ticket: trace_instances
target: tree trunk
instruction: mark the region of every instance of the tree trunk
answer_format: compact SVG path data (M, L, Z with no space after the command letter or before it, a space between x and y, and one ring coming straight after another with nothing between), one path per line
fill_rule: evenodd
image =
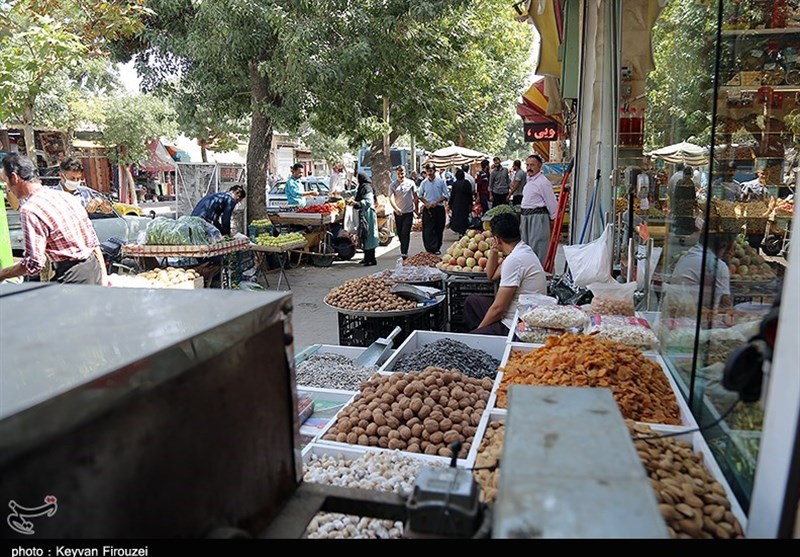
M32 104L25 107L24 112L23 135L25 140L26 152L27 155L38 168L38 163L36 154L35 137L33 128L34 112L34 108Z
M207 158L207 154L206 143L203 141L198 141L198 143L201 149L201 159L203 163L207 163L208 162Z
M0 129L0 151L11 152L10 141L7 129Z
M129 193L131 199L130 204L138 207L139 205L138 198L136 192L135 181L130 170L130 166L126 165L124 167L124 174Z
M258 62L252 61L249 66L252 113L247 156L247 213L249 221L266 218L266 189L273 129L272 120L264 115L260 107L265 103L274 102L270 97L268 80L257 71Z

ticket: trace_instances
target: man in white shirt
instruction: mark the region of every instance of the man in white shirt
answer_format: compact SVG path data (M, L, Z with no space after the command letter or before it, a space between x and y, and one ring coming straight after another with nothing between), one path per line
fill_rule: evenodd
M330 176L329 183L330 192L332 197L341 197L345 189L345 175L343 162L336 162L333 167L333 171Z
M397 178L389 187L389 202L394 212L395 222L401 246L401 255L402 259L407 259L410 240L410 235L413 223L414 215L418 208L418 200L416 192L416 187L413 181L405 177L405 168L401 165L396 167L396 174Z
M470 174L469 165L465 164L461 167L464 172L465 178L470 184L472 188L473 195L475 195L477 191L476 181L474 177Z
M669 193L673 191L675 186L684 176L683 169L684 171L684 163L676 163L676 172L669 178L668 183L668 187Z
M521 241L519 221L515 214L505 213L495 216L490 223L493 236L490 241L491 247L488 252L488 261L486 267L487 277L491 280L500 280L498 291L494 297L477 295L470 296L465 300L464 311L465 323L472 333L492 335L507 336L512 326L520 295L547 294L547 282L544 270L540 261L528 245ZM501 251L507 255L504 259L498 255Z
M702 280L705 286L704 293L704 306L710 308L713 295L713 307L730 307L732 303L730 287L730 269L724 260L728 258L735 246L736 234L732 233L718 233L709 235L709 248L705 251L703 244L699 242L680 258L672 273L670 284L675 285L700 286ZM706 260L705 273L703 266L703 258L704 250L706 254Z
M527 177L523 192L523 197L521 205L521 238L534 252L541 262L545 260L548 252L552 229L552 224L557 214L557 202L551 181L541 172L542 166L542 158L536 154L532 154L526 159Z

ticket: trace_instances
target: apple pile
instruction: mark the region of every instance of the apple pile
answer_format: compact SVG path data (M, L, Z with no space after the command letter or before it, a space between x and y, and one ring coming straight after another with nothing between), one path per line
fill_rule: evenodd
M775 277L774 273L767 262L759 255L758 251L751 246L743 237L739 236L736 242L729 266L732 280L768 280Z
M444 256L442 262L438 264L438 268L443 271L456 271L484 273L488 261L489 239L492 235L490 231L469 230L466 235L451 245ZM500 251L498 261L502 262L504 254Z

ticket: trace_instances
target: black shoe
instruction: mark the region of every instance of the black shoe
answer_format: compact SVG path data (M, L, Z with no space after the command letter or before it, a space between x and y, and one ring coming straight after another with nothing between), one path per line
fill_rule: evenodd
M368 262L364 262L363 265L366 266L373 266L377 265L377 261L370 261Z
M406 254L401 254L402 259L404 260L408 258L408 255Z

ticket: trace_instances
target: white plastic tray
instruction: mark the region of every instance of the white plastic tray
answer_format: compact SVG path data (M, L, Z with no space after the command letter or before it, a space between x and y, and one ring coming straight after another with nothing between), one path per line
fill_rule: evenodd
M325 440L323 438L327 431L333 427L339 414L352 402L352 398L337 414L337 415L328 422L326 426L319 434L312 444L326 448L331 451L340 451L347 448L354 448L364 451L388 451L393 449L369 446L354 445L347 443ZM479 444L485 431L490 412L490 407L493 403L493 395L491 395L483 412L475 433L470 449L466 458L457 460L457 466L465 468L471 468L474 464ZM448 464L451 458L447 457L400 451L405 455L414 458L423 457ZM499 378L495 380L494 389L499 385Z
M660 427L673 428L677 430L697 427L697 423L689 408L687 403L661 356L655 353L642 353L643 356L659 365L662 371L666 376L679 406L682 425L678 426L663 424L658 424ZM524 343L508 343L500 365L501 371L506 365L510 357L511 351L518 351L527 352L541 348L542 345L535 345ZM656 425L649 422L642 422L648 425ZM498 410L504 410L499 407Z
M391 372L395 364L400 358L421 348L426 345L445 339L451 339L462 343L472 348L483 350L496 359L501 360L505 351L506 338L501 336L481 335L475 334L414 330L395 351L393 355L378 369L382 372Z

